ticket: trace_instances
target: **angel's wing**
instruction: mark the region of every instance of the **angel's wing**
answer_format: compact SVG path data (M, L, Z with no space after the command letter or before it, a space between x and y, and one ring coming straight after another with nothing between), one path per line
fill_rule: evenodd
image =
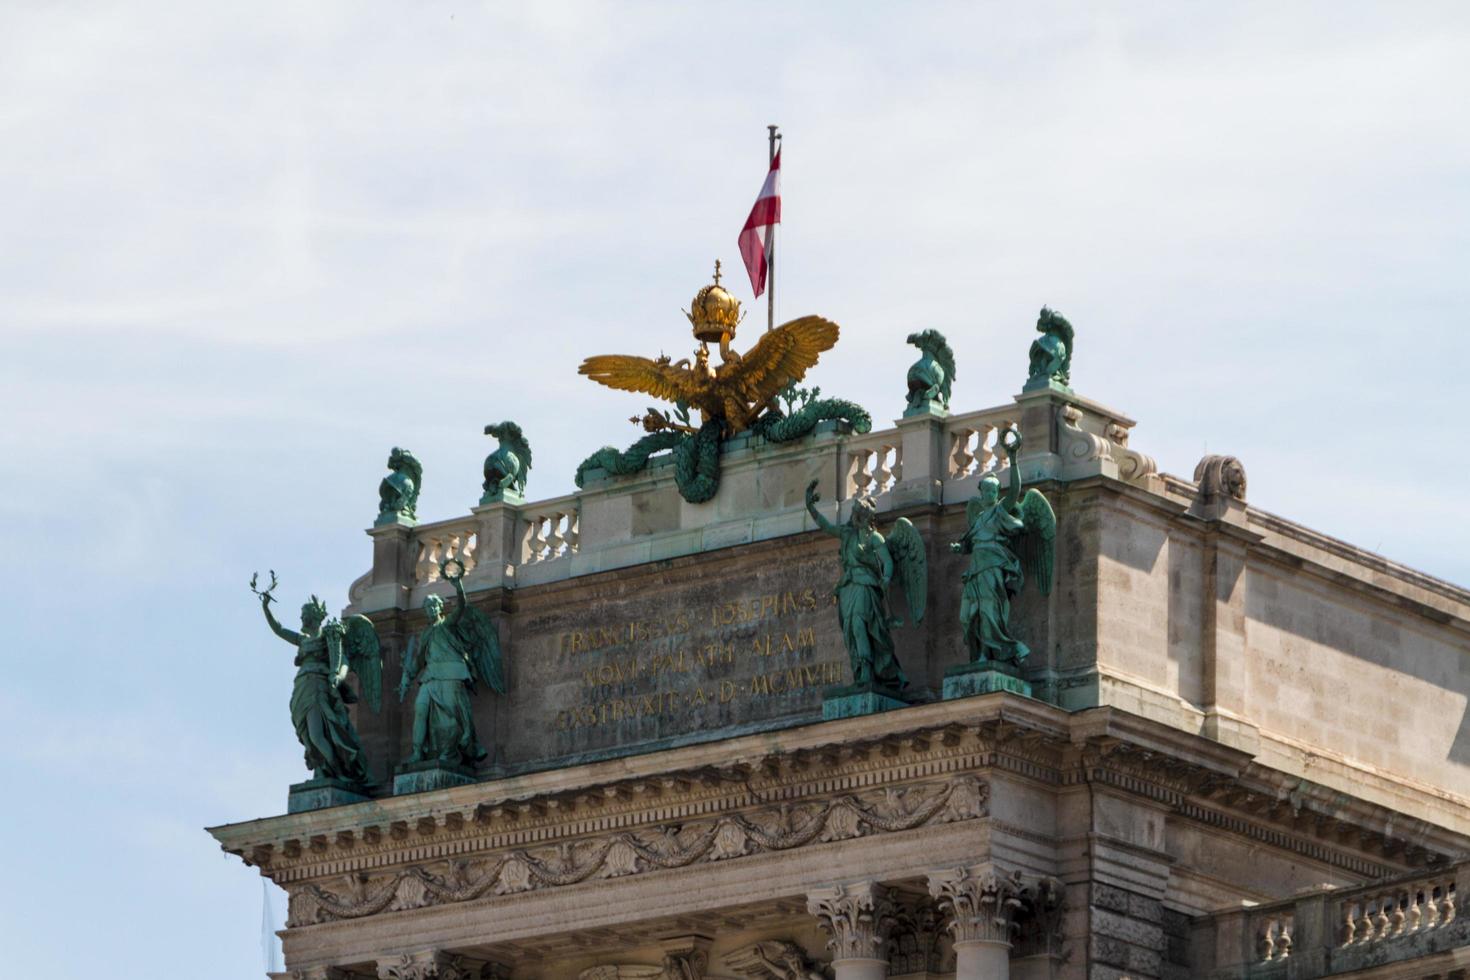
M737 361L722 365L719 369L721 380L736 387L749 403L759 406L767 402L790 383L801 379L809 368L815 365L821 353L836 345L839 333L838 325L819 316L807 316L789 322L764 333L757 344Z
M899 517L887 537L886 543L893 561L895 576L903 585L912 622L916 624L922 620L927 607L927 561L924 543L918 531L908 519Z
M1025 575L1036 580L1042 595L1049 595L1053 584L1054 546L1056 531L1055 513L1046 498L1038 489L1033 488L1026 491L1018 505L1019 515L1024 527L1016 537L1016 549Z
M691 401L698 392L696 376L691 371L668 363L630 355L600 355L587 358L579 368L579 373L599 383L615 389L642 392L667 401Z
M462 644L468 658L471 671L478 680L482 681L498 693L505 693L506 688L500 643L495 624L486 615L468 603L455 629L456 636Z
M358 677L361 696L375 712L380 710L382 681L381 650L377 633L371 621L363 615L354 615L345 618L342 624L345 630L343 647L346 659L350 668Z

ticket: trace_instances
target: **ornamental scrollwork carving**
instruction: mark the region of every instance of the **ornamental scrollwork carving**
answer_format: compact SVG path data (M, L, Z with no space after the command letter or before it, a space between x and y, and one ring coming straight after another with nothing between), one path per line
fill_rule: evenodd
M812 965L802 948L789 940L765 940L738 948L725 955L724 964L744 977L754 980L825 980L823 973Z
M974 819L988 815L989 785L966 773L942 783L929 783L799 805L784 804L678 826L667 825L537 849L520 849L482 858L458 859L432 866L411 866L376 880L359 873L337 878L340 887L311 882L291 888L288 925L296 926L476 899L491 893L501 895L684 867L703 861L719 861L877 833L902 832L926 825Z

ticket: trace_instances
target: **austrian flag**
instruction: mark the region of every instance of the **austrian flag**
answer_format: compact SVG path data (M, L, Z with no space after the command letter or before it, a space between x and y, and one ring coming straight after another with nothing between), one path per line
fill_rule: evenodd
M768 245L781 216L781 203L779 187L780 155L779 150L772 160L765 181L738 240L739 249L751 281L755 297L759 298L766 289L768 269Z

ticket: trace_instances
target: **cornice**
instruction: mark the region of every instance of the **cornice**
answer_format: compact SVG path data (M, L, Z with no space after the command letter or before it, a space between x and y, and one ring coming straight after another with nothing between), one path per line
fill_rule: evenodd
M1099 707L1071 715L1032 700L997 694L522 777L214 828L221 845L290 890L295 924L519 891L650 872L862 836L913 831L928 823L988 818L988 801L995 778L1022 779L1060 790L1084 785L1151 801L1182 818L1373 879L1416 865L1438 864L1466 850L1458 835L1257 765L1247 753L1115 709Z

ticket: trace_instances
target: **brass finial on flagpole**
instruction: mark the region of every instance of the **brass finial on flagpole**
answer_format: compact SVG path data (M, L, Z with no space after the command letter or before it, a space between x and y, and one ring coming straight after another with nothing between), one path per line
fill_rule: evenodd
M774 262L776 225L772 224L768 233L766 243L767 288L768 294L768 331L774 327L774 303L775 281ZM768 127L768 166L774 163L777 152L777 144L782 138L777 125L771 123Z

